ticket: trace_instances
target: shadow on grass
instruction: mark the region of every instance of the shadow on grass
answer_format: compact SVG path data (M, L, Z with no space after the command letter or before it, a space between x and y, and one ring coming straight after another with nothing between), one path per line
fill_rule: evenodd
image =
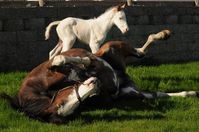
M128 64L136 67L137 66L159 66L165 64L163 65L168 64L185 64L194 62L198 62L198 59L194 59L194 58L187 60L172 60L174 61L170 60L166 61L167 60L161 60L154 58L156 57L150 56L146 56L148 57L145 57L141 59L136 59L136 58L131 60L127 60L127 62Z
M165 118L164 114L167 110L172 109L175 104L175 102L171 100L165 98L165 99L144 100L138 99L131 99L127 98L119 99L114 101L108 100L104 100L100 98L96 98L87 100L86 101L80 108L82 112L73 119L69 121L71 121L77 119L82 119L86 125L87 124L92 123L98 121L124 121L135 120L150 119L157 120ZM96 101L91 101L94 100Z

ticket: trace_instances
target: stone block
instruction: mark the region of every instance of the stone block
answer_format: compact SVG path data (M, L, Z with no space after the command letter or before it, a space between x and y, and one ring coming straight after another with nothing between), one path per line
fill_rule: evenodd
M4 21L0 20L0 31L4 30L3 29L3 22Z
M145 15L143 16L139 16L137 22L137 24L144 25L150 24L149 23L149 16Z
M199 15L194 15L193 18L193 23L195 24L199 24Z
M127 16L127 21L129 25L135 25L139 23L136 21L138 21L138 17L136 16Z
M37 37L37 32L35 31L18 31L17 34L17 40L20 42L26 42L31 41L32 42L33 41L37 41L38 40Z
M25 29L24 28L23 20L21 19L7 19L9 20L5 20L4 23L4 30L7 31L17 31Z
M152 24L156 25L155 24L161 25L164 24L165 20L164 16L160 15L154 15L156 16L152 16Z
M176 25L172 25L171 28L176 34L184 33L188 34L192 34L199 33L199 30L196 29L199 29L199 25L197 24L178 24Z
M179 23L182 24L192 24L193 22L193 17L189 15L182 15L184 16L180 16L179 19Z
M199 44L199 33L195 33L197 34L194 34L194 38L195 44L196 42L199 46L198 42Z
M33 30L40 29L38 30L45 29L45 18L29 18L31 19L27 19L23 22L25 22L25 29L28 30Z
M166 16L166 20L165 20L167 24L177 24L178 22L178 16L176 15L169 15L171 16Z
M15 42L17 41L16 37L17 39L16 35L16 32L0 32L0 42Z

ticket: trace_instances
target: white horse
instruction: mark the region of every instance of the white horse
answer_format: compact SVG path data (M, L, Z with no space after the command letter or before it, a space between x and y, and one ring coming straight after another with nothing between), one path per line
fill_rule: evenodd
M129 29L128 25L126 21L126 16L123 10L127 5L128 4L122 4L124 5L119 5L111 8L106 11L103 14L96 18L92 19L85 20L77 18L69 17L64 19L60 21L55 21L49 24L46 29L45 33L45 37L46 41L49 37L51 28L55 25L58 25L56 29L60 41L52 51L50 51L49 55L49 59L53 58L55 56L60 53L68 50L71 49L77 39L78 39L82 42L89 45L91 49L92 53L96 53L98 50L100 46L104 41L106 37L108 32L112 27L114 25L116 25L124 35Z

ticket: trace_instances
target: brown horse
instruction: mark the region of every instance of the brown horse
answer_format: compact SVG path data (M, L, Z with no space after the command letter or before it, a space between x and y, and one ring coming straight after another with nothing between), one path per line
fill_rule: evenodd
M13 107L20 110L25 113L29 116L35 118L40 119L44 121L55 123L62 123L69 119L72 114L77 108L85 99L95 95L99 95L108 98L112 98L114 99L123 96L127 96L144 98L165 97L172 96L172 94L157 92L156 94L146 93L142 92L137 89L135 85L125 73L126 64L125 59L133 57L143 57L152 42L159 39L163 39L168 37L170 33L167 29L157 34L150 35L145 45L141 48L133 48L128 44L122 41L111 41L103 45L100 49L96 54L92 54L84 49L72 49L57 56L52 59L41 64L32 70L27 76L22 83L21 87L18 94L16 98L11 97L6 94L1 94L1 97L7 99L11 103ZM184 92L183 95L186 96L194 96L197 94L194 92Z

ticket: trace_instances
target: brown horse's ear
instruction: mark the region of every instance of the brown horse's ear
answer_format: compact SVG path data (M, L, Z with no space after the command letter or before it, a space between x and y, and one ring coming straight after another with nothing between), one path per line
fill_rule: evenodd
M117 7L117 11L121 11L122 10L128 6L126 1L125 4L118 5Z

